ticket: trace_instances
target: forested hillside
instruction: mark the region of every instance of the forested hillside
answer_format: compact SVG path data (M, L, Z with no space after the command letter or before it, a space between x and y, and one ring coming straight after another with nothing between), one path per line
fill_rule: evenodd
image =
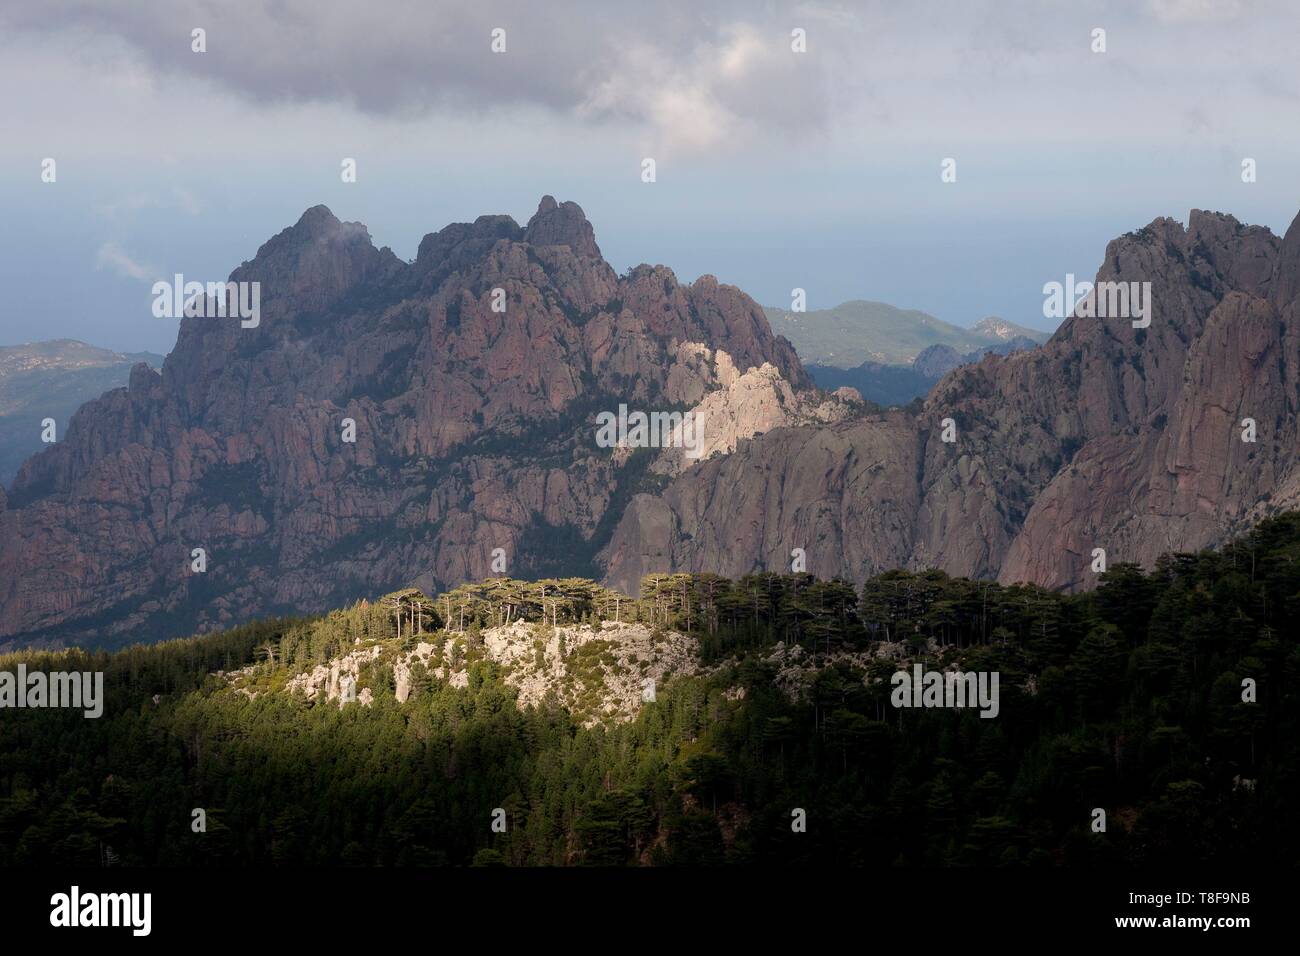
M207 636L100 654L23 652L0 659L0 669L105 670L107 702L99 720L66 709L0 711L0 863L19 864L766 864L1085 866L1242 862L1293 865L1300 861L1300 831L1286 804L1296 799L1300 656L1294 623L1300 613L1300 514L1289 512L1218 552L1168 556L1149 574L1132 565L1112 566L1097 589L1079 596L926 573L892 572L870 579L862 589L801 575L754 574L735 582L707 575L649 576L634 599L585 580L490 581L429 598L410 590L316 618L269 620ZM994 720L971 710L899 710L891 706L889 674L913 662L1001 673L1000 711ZM630 660L615 645L633 624L653 657L674 641L696 655L629 716L575 709ZM354 702L296 691L293 680L364 650ZM506 631L534 641L533 702L521 707L520 659L499 657ZM1093 808L1106 810L1107 830L1092 832ZM206 832L193 832L194 809L206 811ZM1246 678L1255 681L1256 702L1242 701Z

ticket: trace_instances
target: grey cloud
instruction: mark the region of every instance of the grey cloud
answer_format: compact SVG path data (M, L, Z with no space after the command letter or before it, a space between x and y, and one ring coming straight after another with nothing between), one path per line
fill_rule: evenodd
M367 113L419 116L432 110L538 106L594 119L623 119L660 125L689 119L726 125L759 122L813 124L825 119L828 56L796 63L788 45L790 27L803 24L828 51L835 38L829 28L817 37L818 23L844 23L839 6L755 10L752 4L721 2L702 15L698 3L608 4L522 0L491 5L405 0L378 5L347 0L259 0L220 6L194 0L147 0L109 7L87 0L50 0L40 6L0 13L9 30L111 35L127 42L159 73L201 77L256 102L343 102ZM507 53L490 53L490 32L497 26L507 30ZM197 26L206 29L207 53L191 52L190 31Z
M647 149L790 143L861 128L925 138L960 136L962 130L1014 123L1020 135L1059 125L1049 113L1105 104L1106 114L1090 121L1100 135L1121 139L1147 135L1164 116L1174 123L1198 99L1211 126L1228 131L1249 112L1269 116L1275 102L1295 98L1291 50L1270 23L1288 15L1284 0L1095 0L930 0L926 2L756 3L739 0L662 0L654 3L509 0L497 4L410 0L374 4L345 0L252 0L220 6L199 0L144 0L110 7L92 0L46 0L41 6L0 8L0 27L7 33L40 32L69 37L85 49L98 49L94 36L131 46L163 84L176 75L208 82L253 104L340 102L369 115L419 120L442 109L466 120L481 114L508 122L511 109L539 108L582 123L623 123L640 133ZM1097 25L1109 30L1111 50L1101 61L1088 52L1089 30ZM808 54L791 54L788 35L795 26L808 30ZM506 28L508 52L497 56L488 50L492 28ZM190 52L190 30L199 25L207 30L208 53ZM1281 80L1272 90L1259 90L1259 77L1277 75ZM1187 64L1194 61L1198 87L1187 84Z

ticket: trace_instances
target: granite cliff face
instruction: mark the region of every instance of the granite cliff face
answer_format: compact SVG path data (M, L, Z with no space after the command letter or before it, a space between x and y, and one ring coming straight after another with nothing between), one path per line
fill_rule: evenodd
M588 570L597 532L613 527L609 509L646 468L648 454L624 461L594 443L593 415L622 403L646 409L691 407L716 385L683 343L723 349L738 371L768 366L796 389L810 384L791 345L773 335L759 307L741 292L706 275L687 287L663 266L639 266L620 278L601 258L591 227L578 205L545 197L526 227L505 216L488 216L425 236L412 264L374 246L362 224L340 222L322 205L311 209L232 273L231 281L260 282L261 322L245 329L237 318L185 317L161 374L141 364L126 386L82 407L59 443L24 463L0 509L0 643L118 642L176 635L279 611L312 612L411 582L428 590L487 575L498 547L517 576ZM206 551L207 572L190 570L195 548ZM355 442L343 441L344 419L355 421ZM504 290L504 311L494 311L494 289Z
M1092 551L1149 564L1163 551L1207 546L1273 511L1300 503L1296 418L1300 369L1300 222L1282 239L1221 214L1193 211L1187 227L1165 218L1109 244L1098 281L1151 282L1150 326L1136 329L1129 317L1070 318L1044 347L967 364L945 375L921 406L878 413L849 390L817 394L789 342L773 334L760 308L742 293L707 276L684 286L663 266L639 266L620 277L605 263L581 209L546 197L526 227L495 215L426 236L411 264L372 244L365 228L315 206L230 276L261 283L261 323L187 316L161 372L137 365L128 385L82 407L59 443L26 462L0 505L0 644L116 643L173 636L273 613L317 611L412 584L428 592L493 573L495 548L512 576L591 575L630 591L646 571L699 570L735 576L757 569L789 569L792 549L805 549L808 572L856 579L900 565L1076 589L1093 584ZM699 412L706 419L704 455L597 446L595 416L619 408ZM207 572L191 571L193 549L207 552ZM1241 441L1245 418L1254 419L1257 442ZM346 419L355 422L355 443L342 439Z
M1268 514L1300 502L1296 415L1300 388L1300 218L1283 239L1224 215L1193 210L1187 227L1166 218L1110 243L1096 281L1151 282L1151 325L1136 329L1131 319L1070 317L1046 346L957 368L936 385L915 417L901 411L815 429L777 429L740 446L732 457L687 471L660 494L635 496L605 552L608 582L627 587L644 571L668 566L736 574L756 568L789 569L791 549L805 548L808 571L857 579L890 566L941 567L952 573L1072 588L1092 586L1093 549L1104 548L1108 560L1151 563L1164 551L1208 546ZM1247 417L1256 422L1257 442L1241 440ZM943 420L952 418L956 441L943 442Z

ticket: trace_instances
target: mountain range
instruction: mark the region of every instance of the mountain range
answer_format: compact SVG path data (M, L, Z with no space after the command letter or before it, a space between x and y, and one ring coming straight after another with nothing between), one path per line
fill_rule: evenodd
M963 366L941 380L918 411L893 411L819 429L772 432L740 447L735 455L702 464L660 495L635 497L608 551L609 579L625 582L652 566L711 567L723 574L805 548L809 571L857 578L889 567L939 566L950 573L1071 588L1091 586L1098 556L1151 564L1161 552L1209 544L1297 499L1300 485L1296 464L1297 292L1300 288L1300 226L1294 223L1283 240L1224 214L1192 210L1187 227L1165 217L1109 243L1098 282L1150 282L1153 317L1145 329L1128 320L1071 317L1042 348ZM942 441L949 422L955 441Z
M1091 587L1099 548L1110 561L1153 562L1161 552L1205 547L1300 499L1295 417L1300 364L1300 225L1281 238L1222 214L1192 210L1187 226L1165 218L1109 243L1098 280L1151 282L1151 324L1072 316L1044 346L956 367L915 407L880 412L851 390L818 391L794 348L749 296L706 275L685 285L665 266L640 265L619 276L604 260L579 206L545 197L527 224L488 215L426 235L412 263L372 244L367 229L315 206L232 273L231 281L261 283L261 323L187 316L160 371L136 364L127 385L83 406L60 441L25 462L0 506L0 641L5 645L117 644L212 629L266 614L315 612L411 584L428 593L504 570L516 578L582 574L631 591L648 571L697 570L736 577L805 560L808 572L859 581L890 567L925 568L1068 589ZM674 449L602 448L595 440L596 414L620 408L705 413L706 445L698 461ZM1242 441L1244 418L1254 421L1257 441Z
M987 317L969 329L950 324L922 311L898 308L881 302L852 300L829 309L799 312L765 306L764 311L774 330L791 341L803 362L809 365L849 369L868 363L893 366L909 366L927 347L944 344L961 355L998 347L1018 338L1036 344L1047 340L1048 333L1015 324L996 317Z
M854 368L845 369L832 365L808 365L808 371L820 388L831 390L847 387L855 389L864 400L883 406L906 404L925 395L942 377L961 365L977 361L987 353L1003 354L1036 347L1038 343L1024 336L1015 335L999 345L982 347L963 355L951 346L942 344L929 345L908 364L899 365L868 361Z

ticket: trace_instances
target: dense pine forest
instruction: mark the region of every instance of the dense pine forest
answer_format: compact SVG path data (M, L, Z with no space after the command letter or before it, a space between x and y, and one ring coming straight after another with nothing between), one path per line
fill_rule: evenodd
M696 573L647 577L634 597L583 580L489 581L430 597L408 590L315 618L268 620L200 637L109 652L27 652L0 657L0 669L104 670L107 703L99 720L71 710L0 710L0 861L7 865L812 865L1100 867L1213 863L1300 864L1300 827L1286 808L1296 800L1300 662L1300 513L1275 517L1221 550L1166 556L1153 571L1115 564L1091 593L1072 595L923 572L892 571L855 586L799 574L755 574L736 581ZM667 681L631 721L585 723L553 698L524 708L483 644L485 632L525 621L540 635L585 623L636 622L698 641L699 670ZM1000 673L1000 711L992 720L973 710L893 708L889 676L910 662ZM310 699L285 687L293 675L375 641L385 649L361 676L374 698L365 705ZM392 654L436 639L439 664L465 672L461 682L418 670L402 703L393 692ZM773 649L798 647L810 668L806 685L793 694L779 683ZM235 692L229 674L238 670L258 692ZM1094 808L1106 812L1105 832L1094 831Z

